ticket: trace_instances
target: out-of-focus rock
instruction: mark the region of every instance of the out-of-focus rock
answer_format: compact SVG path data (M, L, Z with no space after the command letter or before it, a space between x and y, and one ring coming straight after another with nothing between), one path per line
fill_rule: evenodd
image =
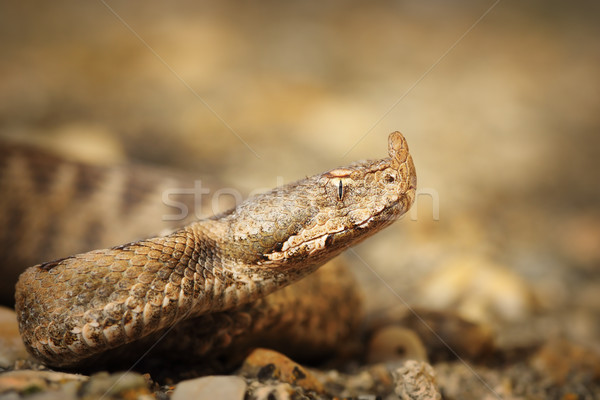
M482 322L500 321L517 321L522 320L532 313L535 307L534 297L531 289L523 279L506 267L482 258L472 257L464 257L449 262L442 266L424 279L419 290L417 302L429 308L440 309L451 309L470 320Z
M530 364L541 374L547 378L552 384L560 385L564 384L567 380L572 384L577 381L583 384L600 379L600 354L590 349L570 342L564 339L557 339L546 342L530 359Z
M351 373L343 373L336 370L322 371L314 371L315 376L322 382L326 390L327 394L335 398L359 398L362 396L375 396L386 397L393 392L394 381L388 364L375 364Z
M183 381L177 385L171 397L172 400L205 399L243 400L245 395L247 384L242 378L235 376L207 376L199 378Z
M374 333L369 341L367 353L367 362L370 364L380 363L388 361L401 360L410 360L427 361L427 352L421 340L414 331L398 326L387 326L378 330Z
M426 309L415 308L400 315L390 315L383 317L381 321L373 323L375 332L393 326L401 327L415 333L419 340L423 344L428 356L427 358L433 362L446 359L453 359L458 357L470 360L480 359L490 354L495 347L494 335L490 325L469 321L454 312L448 311L434 311ZM428 361L424 358L419 361Z
M10 371L0 375L0 395L6 395L11 393L15 393L21 395L29 395L35 393L46 392L48 391L63 395L56 397L66 399L75 398L75 394L82 383L87 381L88 377L82 375L65 373L52 371L43 371L24 370L20 371Z
M151 392L148 387L146 379L140 374L131 372L119 373L110 374L106 372L101 372L91 376L88 381L84 383L78 391L78 395L84 399L93 399L97 398L112 399L112 398L125 399L147 400L152 399Z

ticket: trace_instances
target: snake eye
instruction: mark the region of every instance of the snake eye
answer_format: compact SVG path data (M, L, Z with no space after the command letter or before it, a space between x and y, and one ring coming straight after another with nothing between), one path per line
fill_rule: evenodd
M342 180L339 180L338 187L338 199L341 201L343 198L344 190Z

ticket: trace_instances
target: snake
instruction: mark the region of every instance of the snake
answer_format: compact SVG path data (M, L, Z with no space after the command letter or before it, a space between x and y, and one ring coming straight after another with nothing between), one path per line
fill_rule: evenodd
M29 143L1 140L0 146L0 253L0 304L14 308L16 283L20 274L28 267L70 255L141 239L157 233L182 226L195 218L212 215L208 202L199 202L187 193L198 180L198 175L179 170L133 162L121 163L116 161L94 162L87 157L45 148ZM201 184L213 188L219 184L210 176L202 176ZM162 201L163 193L168 193L167 201Z
M20 332L26 348L35 358L52 367L66 368L89 364L102 357L119 358L125 348L137 348L140 352L158 341L169 344L170 354L206 355L218 349L235 348L236 343L259 343L265 340L285 346L293 345L301 352L319 351L336 346L352 332L358 318L359 301L347 272L336 266L318 269L343 251L388 226L409 210L415 199L416 171L406 140L400 132L392 132L388 139L388 156L383 159L360 161L284 185L250 198L228 211L193 222L167 234L69 256L30 267L21 274L16 285L15 306Z

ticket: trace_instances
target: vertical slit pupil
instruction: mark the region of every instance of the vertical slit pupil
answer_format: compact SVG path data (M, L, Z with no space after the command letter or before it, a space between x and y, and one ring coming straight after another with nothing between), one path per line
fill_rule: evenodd
M342 200L343 194L343 185L341 180L340 179L338 186L338 196L339 200Z

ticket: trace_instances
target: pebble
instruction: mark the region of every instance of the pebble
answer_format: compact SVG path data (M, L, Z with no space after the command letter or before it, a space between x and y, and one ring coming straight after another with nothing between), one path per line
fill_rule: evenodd
M386 326L376 331L369 340L367 354L367 362L371 364L387 362L397 360L407 360L409 359L421 361L427 361L427 352L421 340L414 331L398 326Z
M325 397L313 392L304 392L301 388L292 386L288 383L264 383L256 381L252 381L248 389L248 393L245 400L289 400L293 399L314 400L329 399L329 397Z
M245 360L241 368L239 373L246 378L256 378L262 382L275 381L287 383L320 393L324 392L323 386L310 371L283 355L275 351L266 349L258 348L253 351Z
M524 280L506 266L498 264L490 260L473 256L465 256L448 262L425 278L419 290L419 303L428 308L439 309L454 309L462 316L472 321L481 322L509 321L513 322L522 321L533 313L536 305L533 291Z
M19 333L17 320L15 312L11 309L0 306L0 368L8 368L13 366L17 360L30 358L22 341Z
M5 396L12 395L29 395L47 393L52 393L53 396L60 394L60 397L66 399L76 398L76 392L80 384L87 381L88 377L82 375L51 371L44 371L22 370L20 371L11 371L0 374L0 395Z
M394 380L387 364L376 364L354 371L350 374L340 372L336 370L322 371L313 371L326 388L328 394L335 398L367 398L380 396L385 397L393 393L394 385Z
M235 376L207 376L199 378L183 381L177 385L171 397L171 400L186 400L190 399L199 400L210 399L233 400L243 400L245 395L247 386L243 378Z
M585 385L587 383L600 380L600 353L580 345L570 342L565 339L553 339L546 342L532 357L530 361L531 366L555 385L564 385L567 381L572 382L580 382Z
M84 383L78 391L80 398L101 398L105 399L120 398L128 398L140 400L152 398L146 379L140 374L132 372L126 372L110 374L106 372L101 372L91 376L88 381Z
M415 332L423 342L428 353L430 360L435 361L442 359L452 359L457 356L471 360L483 358L489 355L495 349L494 333L488 324L476 323L466 320L452 311L434 311L423 309L413 309L397 321L398 324Z
M395 391L401 400L438 400L442 398L437 388L435 380L435 373L432 366L426 363L413 360L405 361L403 366L397 369L393 374L396 385Z

